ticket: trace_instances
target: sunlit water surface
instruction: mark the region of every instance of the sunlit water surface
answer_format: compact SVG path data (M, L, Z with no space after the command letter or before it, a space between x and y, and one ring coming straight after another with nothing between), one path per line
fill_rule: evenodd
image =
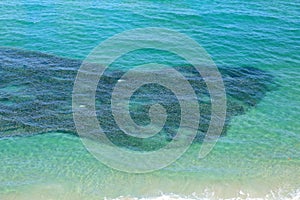
M300 124L299 120L300 108L300 59L299 1L261 1L241 2L236 0L222 1L125 1L121 3L117 1L37 1L33 0L25 1L5 0L0 2L0 45L6 48L1 48L0 109L0 199L136 199L212 199L216 198L231 199L300 199ZM247 79L249 85L239 85L236 90L230 90L238 83L229 81L227 89L232 92L231 104L246 108L241 113L232 105L230 120L226 126L226 132L209 155L203 159L197 159L202 142L197 142L176 162L166 168L147 174L129 174L117 171L107 167L93 157L85 148L78 136L68 133L74 131L70 109L70 101L73 79L81 60L102 41L115 34L133 28L141 28L150 26L173 29L186 34L201 44L213 58L217 65L225 70L252 66L257 75ZM259 92L250 83L256 83L264 89ZM246 87L246 93L256 92L248 96L238 92ZM38 52L56 55L49 59L46 55L33 52ZM25 54L12 48L24 49ZM267 78L260 76L262 72L267 74ZM40 61L44 55L47 62ZM236 101L234 97L245 97ZM135 64L133 59L129 65Z

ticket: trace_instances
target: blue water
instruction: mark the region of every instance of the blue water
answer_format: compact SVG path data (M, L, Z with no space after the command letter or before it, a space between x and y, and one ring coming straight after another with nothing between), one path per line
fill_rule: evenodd
M300 27L300 3L296 1L261 1L243 2L232 0L226 1L112 1L41 1L5 0L0 2L0 157L0 199L89 199L127 197L147 198L158 197L170 198L174 195L193 198L267 198L271 199L290 198L299 199L300 181L300 125L299 121L300 107ZM93 49L106 39L119 33L133 28L158 27L172 29L187 35L199 43L211 56L223 76L228 99L228 114L223 135L211 153L203 160L197 159L203 136L202 132L207 129L206 120L209 115L209 106L204 102L199 102L204 116L196 141L180 159L166 168L149 174L129 174L109 168L94 158L85 148L75 131L72 117L71 98L74 79L81 63ZM110 127L111 117L99 103L98 107L98 117L105 125L107 131L116 144L136 150L152 150L162 146L161 141L169 141L176 128L176 115L171 120L167 130L171 130L168 136L164 131L155 139L143 142L118 137L119 132ZM119 60L107 74L107 78L101 82L109 88L129 67L158 59L170 65L186 64L175 56L156 51L146 50L138 52L130 59ZM155 94L156 90L145 88L140 94L147 94L145 99L133 98L137 102L133 116L138 123L145 124L149 121L140 103L154 97L159 102L167 99L166 108L174 112L173 96L166 91L168 98ZM189 80L200 95L204 93L202 80L186 68L184 72L193 74ZM96 95L103 98L100 102L106 102L109 96L103 96L101 92Z

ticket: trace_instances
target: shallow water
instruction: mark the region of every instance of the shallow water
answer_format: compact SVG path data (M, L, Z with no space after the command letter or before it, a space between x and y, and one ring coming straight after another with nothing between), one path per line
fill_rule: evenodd
M299 3L295 1L255 1L244 3L232 0L226 2L216 1L125 1L121 3L116 1L103 2L89 1L5 1L0 2L0 45L5 47L0 48L0 157L0 199L68 199L137 198L178 199L183 198L198 199L212 199L216 198L231 199L261 198L266 199L299 199L300 153L300 125L299 121L300 105L300 72ZM198 139L179 160L166 168L149 174L129 174L117 171L107 167L94 158L84 147L80 140L74 133L71 109L71 96L74 77L81 62L95 46L107 38L125 30L150 26L168 28L187 34L201 44L212 57L223 75L228 94L229 114L226 129L213 150L207 157L201 160L197 158L202 139L201 132ZM103 81L109 86L114 81L130 66L158 59L165 63L177 66L184 63L172 55L157 52L141 51L136 53L140 59L128 57L115 63ZM136 119L143 119L138 123L147 123L143 108L138 106L133 108L136 113ZM101 118L103 110L98 104L98 119L109 122L110 118ZM236 74L240 74L243 85L237 80ZM146 99L135 98L138 104ZM157 97L154 92L146 98ZM201 85L201 80L190 78ZM121 141L117 145L130 145ZM169 136L161 135L168 142ZM200 89L199 95L207 93ZM205 131L204 125L199 131ZM107 129L113 134L113 130Z

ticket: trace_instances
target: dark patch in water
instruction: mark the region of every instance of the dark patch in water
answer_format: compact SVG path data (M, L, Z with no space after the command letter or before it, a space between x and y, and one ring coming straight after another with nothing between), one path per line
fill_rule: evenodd
M34 134L52 131L61 131L76 134L73 120L72 111L72 93L74 80L82 61L63 58L39 53L0 47L0 137ZM150 105L157 103L161 103L166 109L169 114L165 125L162 131L154 137L147 139L139 139L127 136L117 127L110 110L110 102L111 92L117 81L125 72L118 70L110 71L108 70L100 80L97 95L97 110L98 118L102 123L102 127L113 142L121 146L129 147L133 149L154 150L164 145L163 141L168 142L174 136L179 125L180 117L180 108L177 100L172 91L154 84L145 85L134 93L130 107L132 118L139 124L144 125L150 122L149 116L147 115ZM251 67L237 67L233 68L219 67L224 80L227 96L227 112L226 125L223 132L224 135L227 128L231 117L245 113L248 109L259 103L259 102L271 88L273 77L265 71ZM183 72L195 91L199 99L201 118L199 128L199 133L195 141L202 141L204 134L207 130L210 118L210 110L211 106L206 86L203 80L192 66L183 67L175 67L178 71Z

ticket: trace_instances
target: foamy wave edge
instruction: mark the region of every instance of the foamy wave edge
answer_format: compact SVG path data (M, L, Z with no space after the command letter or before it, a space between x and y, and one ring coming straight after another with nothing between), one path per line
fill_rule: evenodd
M220 198L215 196L214 192L205 191L204 195L198 196L200 195L193 194L189 196L184 196L176 194L162 194L158 196L146 197L139 197L121 196L117 198L112 199L110 198L105 198L105 200L209 200L213 199L226 200L280 200L300 200L300 188L289 193L283 190L282 190L275 192L272 191L268 194L263 197L253 197L248 193L244 193L243 191L239 191L239 193L237 197L227 198Z

